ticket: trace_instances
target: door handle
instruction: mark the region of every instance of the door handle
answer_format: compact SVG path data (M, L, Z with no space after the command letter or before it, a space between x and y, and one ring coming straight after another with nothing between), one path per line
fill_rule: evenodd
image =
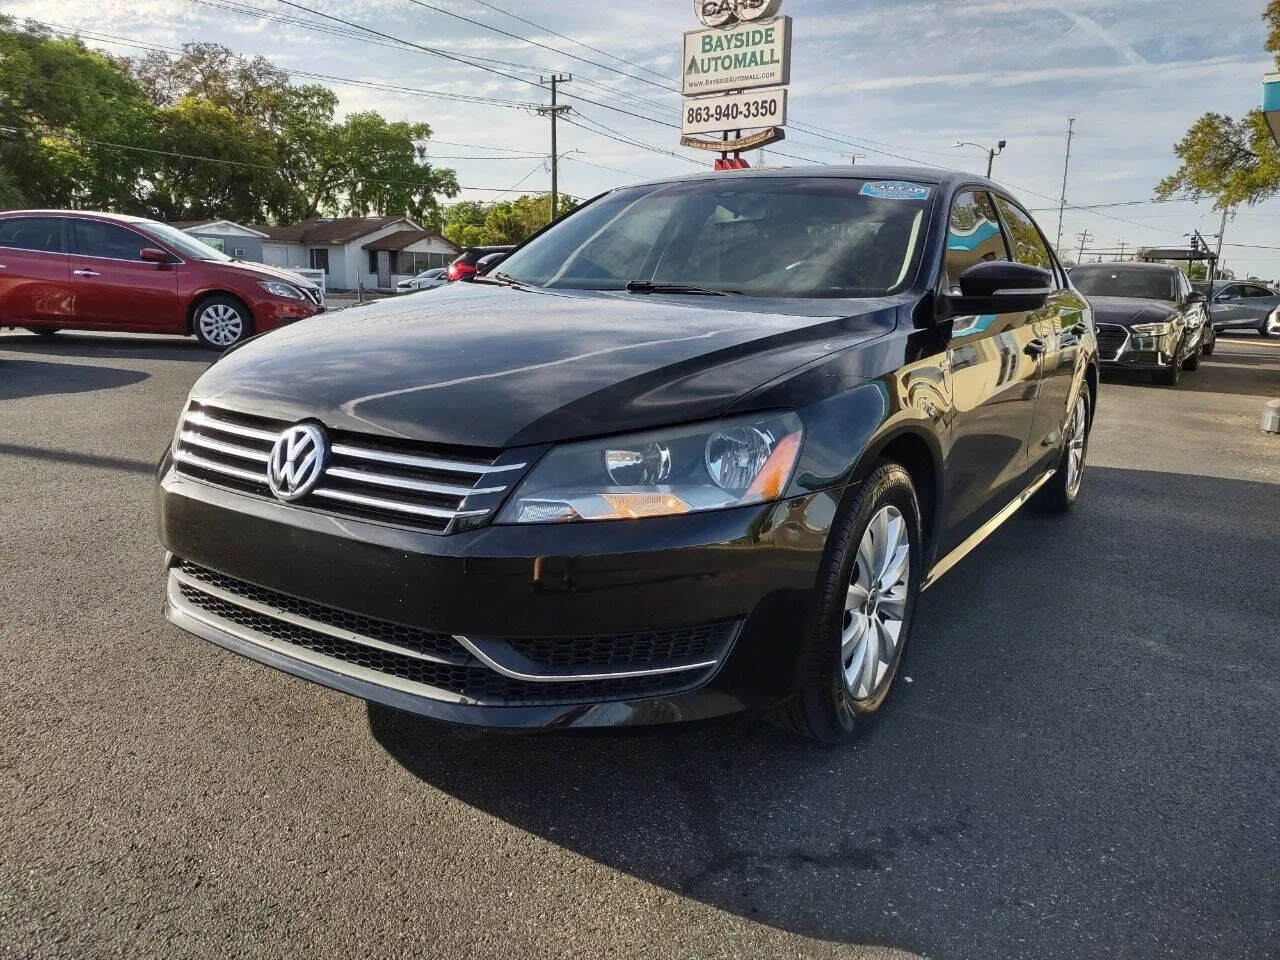
M81 277L96 277L101 275L96 271L87 268L73 271L73 275Z
M1028 342L1024 347L1024 353L1030 357L1038 359L1044 355L1047 348L1044 340L1037 337Z

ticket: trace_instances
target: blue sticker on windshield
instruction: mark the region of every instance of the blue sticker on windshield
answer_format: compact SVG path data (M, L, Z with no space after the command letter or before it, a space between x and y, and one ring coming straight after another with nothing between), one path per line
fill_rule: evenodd
M861 195L883 199L898 200L925 200L931 195L931 188L920 184L898 181L867 182L860 190Z

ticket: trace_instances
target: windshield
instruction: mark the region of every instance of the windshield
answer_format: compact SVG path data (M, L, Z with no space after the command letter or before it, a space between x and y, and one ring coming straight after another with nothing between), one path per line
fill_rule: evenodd
M1070 271L1071 279L1078 290L1087 296L1151 299L1170 301L1176 300L1173 274L1169 271L1138 268L1116 264L1078 267Z
M232 258L190 235L169 225L153 221L146 221L137 225L146 230L185 259L226 262L231 261Z
M602 198L566 218L504 261L498 275L535 286L598 290L624 290L629 283L691 287L763 297L873 297L901 289L910 281L920 254L934 187L922 184L834 178L762 177L699 181L622 189Z

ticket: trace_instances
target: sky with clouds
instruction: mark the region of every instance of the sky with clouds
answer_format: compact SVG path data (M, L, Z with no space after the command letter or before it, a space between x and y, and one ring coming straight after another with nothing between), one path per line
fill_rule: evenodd
M986 154L954 142L1009 140L994 170L1032 208L1051 239L1056 233L1068 115L1076 117L1067 199L1076 206L1150 200L1155 182L1175 168L1172 145L1197 117L1211 110L1240 116L1259 101L1261 76L1274 67L1263 49L1262 0L810 0L783 0L782 12L794 20L793 64L789 111L793 124L778 151L824 163L911 162L982 171ZM643 116L679 123L680 33L697 27L690 0L642 0L585 3L557 0L455 0L289 0L3 0L3 12L93 34L88 43L126 55L141 51L120 41L171 48L193 40L221 42L240 52L265 55L285 69L401 88L394 90L332 81L344 112L375 108L390 118L429 122L434 132L433 159L457 169L469 199L492 199L503 190L547 190L548 121L521 105L547 101L537 76L559 70L575 76L562 90L574 125L561 125L561 189L580 197L627 182L706 168L710 156L678 147L678 131ZM1208 201L1067 210L1062 227L1064 248L1086 229L1097 249L1180 244L1191 229L1216 234L1219 222ZM1280 200L1243 211L1227 226L1227 244L1223 259L1239 273L1280 279L1280 248L1280 225ZM395 43L397 39L465 58L482 58L497 74ZM322 18L322 13L356 23L394 39L380 38ZM504 101L466 103L429 96L432 91ZM766 163L800 163L770 152Z

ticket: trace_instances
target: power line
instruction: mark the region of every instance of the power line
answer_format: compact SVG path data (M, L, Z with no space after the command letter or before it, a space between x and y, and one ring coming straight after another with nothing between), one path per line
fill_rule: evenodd
M516 82L539 86L535 81L529 80L484 64L475 59L469 59L451 54L437 48L433 48L412 42L339 17L321 12L289 0L276 0L281 4L333 21L355 28L373 35L405 45L433 56L463 64ZM207 2L207 0L196 0L196 2Z
M423 0L409 0L409 2L436 12L482 28L506 37L518 40L565 57L646 83L653 82L599 62L572 54L528 38L450 11Z
M661 79L669 80L673 79L643 66L571 37L557 32L543 25L510 12L486 0L472 0L476 3L494 10L506 16L541 30L547 33L618 61L639 70L643 71Z
M306 71L276 68L291 76L319 80L331 83L376 89L396 93L462 102L478 103L523 110L532 109L536 104L520 101L412 87L373 81L342 77ZM86 38L100 42L120 44L144 50L163 53L173 56L181 56L185 52L179 49L143 43L126 38L28 18L35 22L65 36Z

